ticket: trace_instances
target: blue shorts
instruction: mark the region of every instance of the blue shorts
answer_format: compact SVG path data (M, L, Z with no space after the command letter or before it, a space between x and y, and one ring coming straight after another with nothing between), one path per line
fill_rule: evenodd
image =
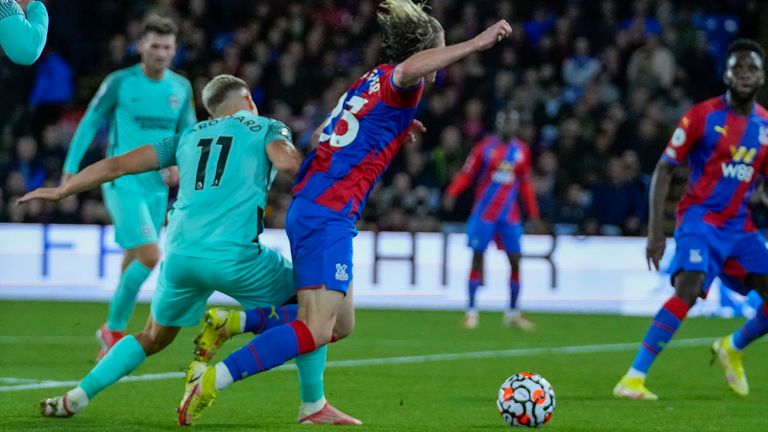
M490 242L495 239L499 248L504 250L510 254L521 254L521 248L520 242L523 232L522 224L512 224L502 220L494 222L488 222L484 221L478 216L473 215L468 219L467 226L468 246L475 252L482 253L486 250Z
M766 240L759 232L726 231L704 222L684 224L675 231L676 251L670 266L670 273L673 281L678 272L701 272L706 274L702 297L706 297L710 286L715 277L719 277L728 288L741 294L746 294L750 289L744 286L744 279L747 274L768 274L768 250L766 246Z
M357 235L354 219L350 216L345 216L304 198L298 197L292 201L286 216L286 230L290 243L294 273L294 282L297 290L308 289L317 289L323 287L346 294L352 279L353 238Z

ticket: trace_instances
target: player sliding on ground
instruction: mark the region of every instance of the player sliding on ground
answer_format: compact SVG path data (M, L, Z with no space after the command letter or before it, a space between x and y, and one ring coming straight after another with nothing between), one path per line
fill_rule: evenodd
M115 72L106 77L92 100L72 139L63 168L62 184L79 171L82 160L94 137L104 121L111 120L107 156L115 156L124 154L143 144L155 142L182 131L196 122L191 85L187 79L168 69L175 55L177 27L172 20L154 15L145 19L138 47L141 57L141 63ZM104 201L114 224L115 240L124 251L120 279L110 305L107 320L97 331L97 338L102 346L97 356L100 360L114 344L125 335L125 330L134 309L140 288L160 259L158 236L166 215L169 190L161 173L154 171L119 178L101 186Z
M476 296L479 287L483 284L484 254L491 240L496 239L498 246L506 252L511 266L509 304L503 318L503 325L519 327L524 330L533 330L535 325L522 316L517 304L520 291L520 279L521 239L523 232L518 197L524 203L525 209L532 222L539 225L539 211L530 177L531 168L530 151L527 144L516 138L520 120L518 111L507 109L499 112L496 119L497 134L485 138L474 146L462 170L447 188L443 205L449 211L453 209L457 197L476 181L475 203L467 225L468 246L473 250L472 264L468 284L468 304L463 323L464 327L470 329L477 327L479 320Z
M298 320L262 332L249 343L213 367L201 362L192 365L194 379L188 381L180 412L181 417L196 416L213 402L218 392L237 381L273 368L295 357L347 336L354 327L352 245L356 232L355 226L371 188L410 135L412 128L423 129L422 125L413 119L426 81L433 82L436 71L475 52L490 48L509 34L512 29L506 21L499 21L471 40L445 47L442 26L410 0L387 0L382 3L378 18L383 30L383 47L387 62L372 69L355 82L341 98L323 126L318 147L304 162L294 187L294 199L288 212L286 223L293 259L299 306Z
M47 10L41 1L22 0L0 0L0 46L11 61L23 65L32 65L40 56L46 43L49 20Z
M91 399L102 390L137 368L147 357L161 350L171 343L181 327L197 325L204 313L207 298L216 290L232 297L249 309L282 304L294 295L292 266L279 253L260 244L259 237L268 190L278 170L296 173L302 159L292 143L291 132L282 122L259 116L246 82L229 75L222 75L213 79L203 90L203 102L213 118L199 123L181 133L153 145L145 145L124 155L106 159L88 167L59 188L44 188L31 192L20 199L20 204L33 199L59 200L126 175L151 171L178 164L180 173L179 196L169 217L166 251L146 328L140 333L122 338L76 387L63 396L41 400L42 415L54 417L68 417L85 409ZM303 403L299 421L307 423L361 424L356 420L328 405L324 398L322 374L325 366L326 350L319 349L296 359L300 377ZM246 315L240 320L240 314L208 314L207 322L228 328L228 336L247 331L263 331L289 320L287 308L265 308ZM211 340L204 331L197 342L204 342L208 352L197 351L200 358L210 359L221 341Z
M663 230L663 207L668 195L674 167L687 161L691 168L688 186L677 208L676 249L670 270L676 294L667 301L655 317L628 372L614 388L614 396L632 399L656 400L657 396L645 387L646 373L662 349L667 345L697 299L706 295L713 279L718 275L729 288L742 294L755 289L766 302L768 298L768 252L765 239L754 227L747 204L759 178L768 175L768 111L755 102L757 92L764 83L764 50L755 41L742 39L732 43L727 51L724 81L727 88L725 95L708 100L694 106L683 116L654 172L651 189L647 253L649 264L657 270L665 249L666 239ZM747 395L749 390L741 359L741 350L753 341L768 332L768 307L763 303L754 318L733 334L715 341L713 351L725 369L727 381L733 391L740 395Z

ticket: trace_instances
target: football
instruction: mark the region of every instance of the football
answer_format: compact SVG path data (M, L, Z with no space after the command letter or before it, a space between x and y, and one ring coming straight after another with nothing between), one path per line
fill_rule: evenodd
M547 423L552 417L555 407L555 394L553 388L547 380L538 374L526 372L521 372L505 380L498 392L497 406L500 414L507 424L514 427L538 427Z

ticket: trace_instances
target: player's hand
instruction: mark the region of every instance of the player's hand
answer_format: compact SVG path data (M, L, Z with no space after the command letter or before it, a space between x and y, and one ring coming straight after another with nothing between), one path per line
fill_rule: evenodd
M159 170L163 178L163 181L167 186L172 188L177 186L179 182L179 174L178 167L174 166Z
M62 186L68 182L69 180L75 176L75 174L69 173L63 173L60 180L59 185Z
M24 196L17 200L16 205L22 205L27 202L38 199L55 202L65 198L65 197L60 188L39 188L24 195Z
M426 132L426 128L423 123L418 120L414 119L411 125L409 134L406 139L404 144L410 144L416 140L416 133L422 134Z
M456 199L457 198L451 195L447 194L446 194L443 199L443 207L446 212L451 212L455 207Z
M22 9L26 14L28 6L28 5L34 1L36 0L17 0L18 3Z
M531 219L528 224L529 231L533 234L546 234L547 232L546 226L541 219Z
M666 245L666 236L662 233L658 233L650 232L647 239L646 254L646 258L649 270L653 270L660 271L660 262L664 253Z
M476 45L478 50L485 50L493 46L507 37L512 33L512 28L506 20L500 20L472 39Z

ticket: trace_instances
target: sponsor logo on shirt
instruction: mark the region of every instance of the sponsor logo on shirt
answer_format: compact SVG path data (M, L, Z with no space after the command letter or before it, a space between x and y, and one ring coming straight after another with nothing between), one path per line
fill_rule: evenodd
M173 109L177 109L181 104L181 101L179 97L175 95L170 95L168 99L168 103L169 107Z

